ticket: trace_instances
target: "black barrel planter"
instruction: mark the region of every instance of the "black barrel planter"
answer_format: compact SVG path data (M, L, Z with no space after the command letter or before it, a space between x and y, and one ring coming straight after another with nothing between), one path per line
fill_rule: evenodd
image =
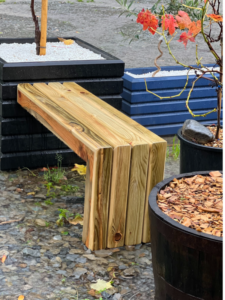
M198 171L217 170L222 170L223 168L222 159L223 161L223 149L221 148L208 147L203 145L197 144L188 140L183 137L182 132L182 128L180 128L177 133L177 135L180 141L180 173L185 173Z
M111 105L120 110L122 101L123 81L122 77L124 73L124 62L117 58L75 37L66 37L69 39L73 39L77 44L98 54L105 58L104 60L92 60L44 62L36 62L6 63L0 56L0 170L6 170L17 169L20 167L37 168L46 165L56 165L55 153L61 153L64 165L71 165L81 162L80 158L71 150L34 118L17 104L17 85L24 82L28 83L43 82L47 83L52 81L63 82L67 81L71 82L75 82ZM29 38L15 39L1 38L0 43L33 43L34 39ZM57 42L58 38L48 38L48 42Z
M191 177L197 174L208 175L209 171L204 172L197 172L177 175L164 180L156 185L152 190L149 197L151 234L152 257L155 285L155 300L222 300L222 238L199 232L184 226L175 221L161 211L156 202L158 192L171 182L174 178Z

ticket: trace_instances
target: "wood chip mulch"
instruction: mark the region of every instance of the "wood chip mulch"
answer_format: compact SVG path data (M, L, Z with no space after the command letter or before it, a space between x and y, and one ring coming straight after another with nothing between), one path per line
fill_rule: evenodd
M219 139L215 139L214 141L204 144L205 146L212 147L223 148L223 128L220 128L219 135ZM215 126L207 126L207 127L214 135L214 136L216 135L216 131L217 127Z
M174 220L185 226L207 234L214 235L219 237L223 237L223 181L222 174L218 171L211 171L208 176L197 175L193 177L178 179L175 178L169 185L158 193L157 203L160 209L167 215Z

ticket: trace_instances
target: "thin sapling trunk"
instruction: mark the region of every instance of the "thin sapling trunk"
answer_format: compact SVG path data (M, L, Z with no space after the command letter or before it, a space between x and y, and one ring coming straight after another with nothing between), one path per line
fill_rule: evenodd
M218 139L219 139L220 123L221 110L222 96L222 86L219 86L217 92L217 129L215 138ZM220 83L223 83L223 38L221 38L221 57L222 65L220 67Z
M31 0L31 7L30 5L33 20L35 24L35 36L36 50L36 54L39 55L40 55L40 39L41 33L39 27L38 18L35 14L34 7L34 0Z

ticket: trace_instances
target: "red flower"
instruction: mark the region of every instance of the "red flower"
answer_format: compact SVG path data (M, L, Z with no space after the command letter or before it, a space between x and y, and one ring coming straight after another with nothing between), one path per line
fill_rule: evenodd
M147 29L154 35L156 30L158 27L158 20L155 15L152 14L151 11L147 10L145 12L144 8L138 15L137 19L137 23L139 23L143 25L143 30L147 30Z
M189 31L188 33L184 32L180 35L180 40L179 38L178 42L183 42L183 43L185 46L185 48L189 39L191 42L195 42L195 38L194 38L192 33Z
M177 28L178 26L177 22L171 14L167 14L165 15L165 19L164 21L164 16L162 16L162 24L163 30L165 30L169 29L169 34L172 35L174 34L176 26Z

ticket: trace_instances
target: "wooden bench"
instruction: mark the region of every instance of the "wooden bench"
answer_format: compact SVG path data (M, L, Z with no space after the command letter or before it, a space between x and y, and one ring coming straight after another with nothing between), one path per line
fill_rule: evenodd
M108 248L145 243L150 241L150 227L148 211L148 197L153 186L163 179L166 150L166 142L159 137L75 83L66 82L62 84L54 83L19 84L17 102L66 144L87 163L87 169L85 189L83 240L87 247L93 250Z

